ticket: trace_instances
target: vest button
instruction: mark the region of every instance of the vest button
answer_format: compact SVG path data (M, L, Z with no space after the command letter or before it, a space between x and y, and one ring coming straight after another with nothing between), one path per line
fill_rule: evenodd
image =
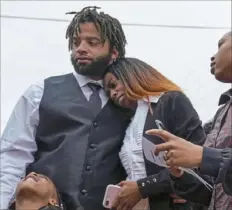
M98 127L98 123L96 122L97 121L93 122L93 125L95 128Z
M86 166L86 170L89 171L91 170L91 166Z
M90 146L91 149L95 149L97 146L98 145L92 144Z
M87 195L87 191L84 189L82 189L81 192L83 195Z

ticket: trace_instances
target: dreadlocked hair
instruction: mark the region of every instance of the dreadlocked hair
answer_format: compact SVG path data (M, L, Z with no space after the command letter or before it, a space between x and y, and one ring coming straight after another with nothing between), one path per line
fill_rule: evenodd
M100 9L100 7L92 6L91 6L83 8L80 12L69 12L65 14L75 14L75 15L68 27L66 33L66 39L68 39L69 40L68 45L69 51L70 49L71 51L72 47L73 36L77 34L77 32L80 32L80 23L91 22L95 25L96 29L100 32L101 41L102 40L104 44L107 38L108 39L110 44L111 50L114 46L116 48L119 54L119 57L124 57L125 55L125 46L127 43L125 35L121 25L119 21L118 20L103 12L98 13L96 9Z

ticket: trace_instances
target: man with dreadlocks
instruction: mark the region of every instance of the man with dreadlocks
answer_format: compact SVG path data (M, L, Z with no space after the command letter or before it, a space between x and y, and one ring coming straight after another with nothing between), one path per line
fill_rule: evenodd
M81 205L86 210L103 210L102 202L107 184L116 184L125 179L126 177L118 155L124 134L130 119L130 113L115 106L107 97L102 88L102 78L107 66L119 57L124 57L126 40L122 27L118 20L102 12L98 12L96 7L87 7L80 11L68 13L75 15L67 29L66 36L71 54L71 61L75 71L69 74L47 78L41 84L33 85L22 95L17 104L1 138L0 158L1 162L0 169L1 173L0 180L1 184L0 195L0 209L6 209L11 196L21 177L26 175L33 171L47 176L54 181L68 210L76 210Z
M70 12L66 14L76 14L69 26L66 33L66 37L69 41L69 48L72 52L71 61L74 67L75 71L79 74L90 77L95 80L102 79L108 64L117 59L117 57L125 57L125 51L126 39L120 23L117 19L110 16L101 12L99 13L95 10L100 8L98 7L88 7L79 12Z

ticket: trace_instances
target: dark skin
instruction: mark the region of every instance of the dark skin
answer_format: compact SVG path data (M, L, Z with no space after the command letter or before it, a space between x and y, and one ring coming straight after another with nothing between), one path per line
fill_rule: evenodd
M179 177L181 176L181 171L176 168L180 166L190 168L195 167L199 167L202 161L203 153L203 147L193 144L183 139L169 133L170 132L159 130L154 129L147 131L147 134L152 135L160 136L165 142L165 143L157 145L156 152L157 154L161 151L167 151L166 157L167 159L166 164L172 167L170 171L174 176ZM219 81L225 83L232 83L232 36L230 31L220 39L218 43L218 50L216 54L211 57L211 72L215 77Z
M109 72L105 75L104 80L104 87L107 94L115 104L125 108L136 109L137 107L137 102L136 100L132 100L127 97L125 92L125 88L122 82L116 78L114 74L113 74ZM120 192L119 193L114 201L113 206L114 209L119 210L129 210L133 208L142 198L139 190L137 182L133 181L123 181L118 184L121 188ZM174 194L169 195L173 198L173 202L176 203L184 203L187 201L183 199Z
M226 34L219 40L218 45L218 49L217 53L213 56L211 58L211 72L215 77L218 81L226 83L232 83L232 37L231 32Z
M71 56L73 57L78 64L84 65L88 65L92 63L93 61L99 57L105 56L109 54L111 52L111 62L117 58L118 56L118 52L113 46L111 51L110 50L110 44L108 39L106 39L104 43L101 39L100 34L94 24L90 22L88 22L80 24L80 33L74 36L73 40ZM94 77L90 79L96 80L100 80L103 78L99 77Z
M16 192L16 197L15 202L16 210L23 210L27 209L36 210L44 206L47 206L48 204L56 206L58 205L58 198L57 194L56 189L52 181L47 177L43 175L32 172L32 173L28 174L25 178L21 180L17 187Z
M122 82L115 77L112 73L109 72L105 75L104 80L104 88L106 92L114 103L120 106L125 108L136 109L137 105L137 101L128 99L125 92L125 88Z

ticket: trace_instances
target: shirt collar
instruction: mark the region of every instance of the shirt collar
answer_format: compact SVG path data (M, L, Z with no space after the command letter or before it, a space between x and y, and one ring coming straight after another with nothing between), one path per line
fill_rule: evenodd
M153 103L157 103L161 97L164 93L161 94L157 96L149 96L149 101L148 100L147 98L144 98L143 101L147 102L151 101L149 102Z
M231 99L232 99L232 88L230 89L221 95L219 101L219 106L224 104Z
M86 76L78 74L78 73L75 72L73 73L78 83L81 88L85 86L89 83L93 83L98 84L102 87L103 87L103 80L99 80L97 81L93 80L90 78Z

